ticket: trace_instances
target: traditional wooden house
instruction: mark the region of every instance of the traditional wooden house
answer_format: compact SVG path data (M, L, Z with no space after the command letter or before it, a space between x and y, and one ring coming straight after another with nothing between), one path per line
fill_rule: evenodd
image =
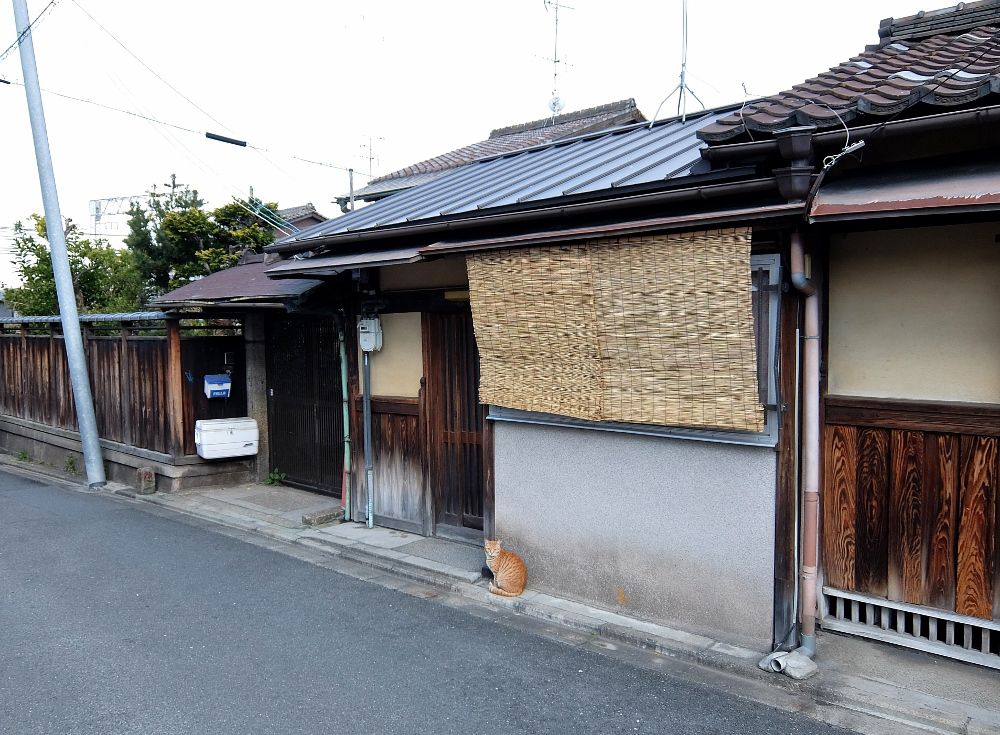
M479 161L280 242L270 249L288 258L267 268L270 278L348 278L354 295L345 306L345 325L375 314L381 319L384 346L370 357L375 522L467 540L495 534L524 555L537 588L760 647L815 647L815 624L997 666L1000 656L997 466L998 404L997 244L1000 5L991 0L882 23L880 41L849 61L778 96L732 108L585 135ZM357 345L346 339L351 436L363 435ZM352 512L364 519L364 475L355 441Z
M687 117L628 126L481 161L284 240L270 250L294 256L267 268L270 277L352 277L357 295L347 321L377 313L383 329L382 349L370 356L375 523L472 542L497 534L527 558L535 586L650 618L677 621L766 648L793 627L794 553L794 482L791 451L779 467L780 424L793 414L779 411L778 357L793 380L793 348L779 356L779 330L794 347L794 310L780 323L780 263L788 229L803 210L781 198L775 176L752 165L716 168L702 157L698 129L735 111L731 108ZM359 361L350 343L351 437L363 436ZM366 517L360 442L354 439L353 517ZM790 509L781 515L781 577L774 581L777 507ZM773 628L776 583L784 610L777 636ZM782 472L782 501L775 493Z

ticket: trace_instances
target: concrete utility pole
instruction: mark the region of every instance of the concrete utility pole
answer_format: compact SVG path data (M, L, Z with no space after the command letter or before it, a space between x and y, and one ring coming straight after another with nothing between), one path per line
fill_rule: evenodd
M33 47L32 34L25 0L12 0L19 42L19 50L43 201L46 226L68 362L85 462L88 485L92 490L105 485L105 475L94 408L66 244L50 152Z

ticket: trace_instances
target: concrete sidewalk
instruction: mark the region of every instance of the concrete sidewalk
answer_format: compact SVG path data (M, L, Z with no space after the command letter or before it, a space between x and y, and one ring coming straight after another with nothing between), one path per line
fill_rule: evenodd
M233 529L298 546L347 562L350 569L362 570L354 576L396 587L400 577L417 584L414 593L432 597L429 587L506 615L524 616L592 638L600 646L612 651L622 644L739 676L743 680L791 694L796 707L840 710L878 719L871 728L851 722L859 731L877 733L917 732L974 734L1000 732L1000 673L918 652L829 633L820 633L818 641L818 675L801 683L756 669L756 663L764 653L530 590L515 599L489 595L480 571L485 558L480 547L381 528L369 529L362 524L334 522L319 526L308 525L340 509L338 501L287 487L248 485L236 487L200 489L169 494L138 495L130 488L119 486L106 491ZM22 464L5 456L0 461L10 468ZM37 473L39 468L29 466L21 469Z

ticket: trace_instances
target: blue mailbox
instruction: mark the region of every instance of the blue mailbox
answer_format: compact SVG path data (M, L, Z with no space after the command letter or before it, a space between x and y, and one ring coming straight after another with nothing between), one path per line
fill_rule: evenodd
M224 373L220 374L204 375L204 390L207 398L229 398L231 390L231 376Z

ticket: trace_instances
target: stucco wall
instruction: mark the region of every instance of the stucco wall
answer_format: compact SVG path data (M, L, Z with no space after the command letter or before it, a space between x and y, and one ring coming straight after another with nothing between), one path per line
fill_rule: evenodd
M381 325L383 333L383 345L380 351L372 353L371 360L372 396L417 397L423 372L421 317L419 312L380 314Z
M640 618L672 624L764 650L770 646L772 632L775 475L775 452L770 449L514 423L497 422L495 429L496 519L498 537L527 560L530 588L563 595Z
M831 237L829 284L829 351L828 390L832 394L890 398L987 402L1000 402L1000 247L995 239L1000 230L998 223L957 227L938 227L848 234Z

